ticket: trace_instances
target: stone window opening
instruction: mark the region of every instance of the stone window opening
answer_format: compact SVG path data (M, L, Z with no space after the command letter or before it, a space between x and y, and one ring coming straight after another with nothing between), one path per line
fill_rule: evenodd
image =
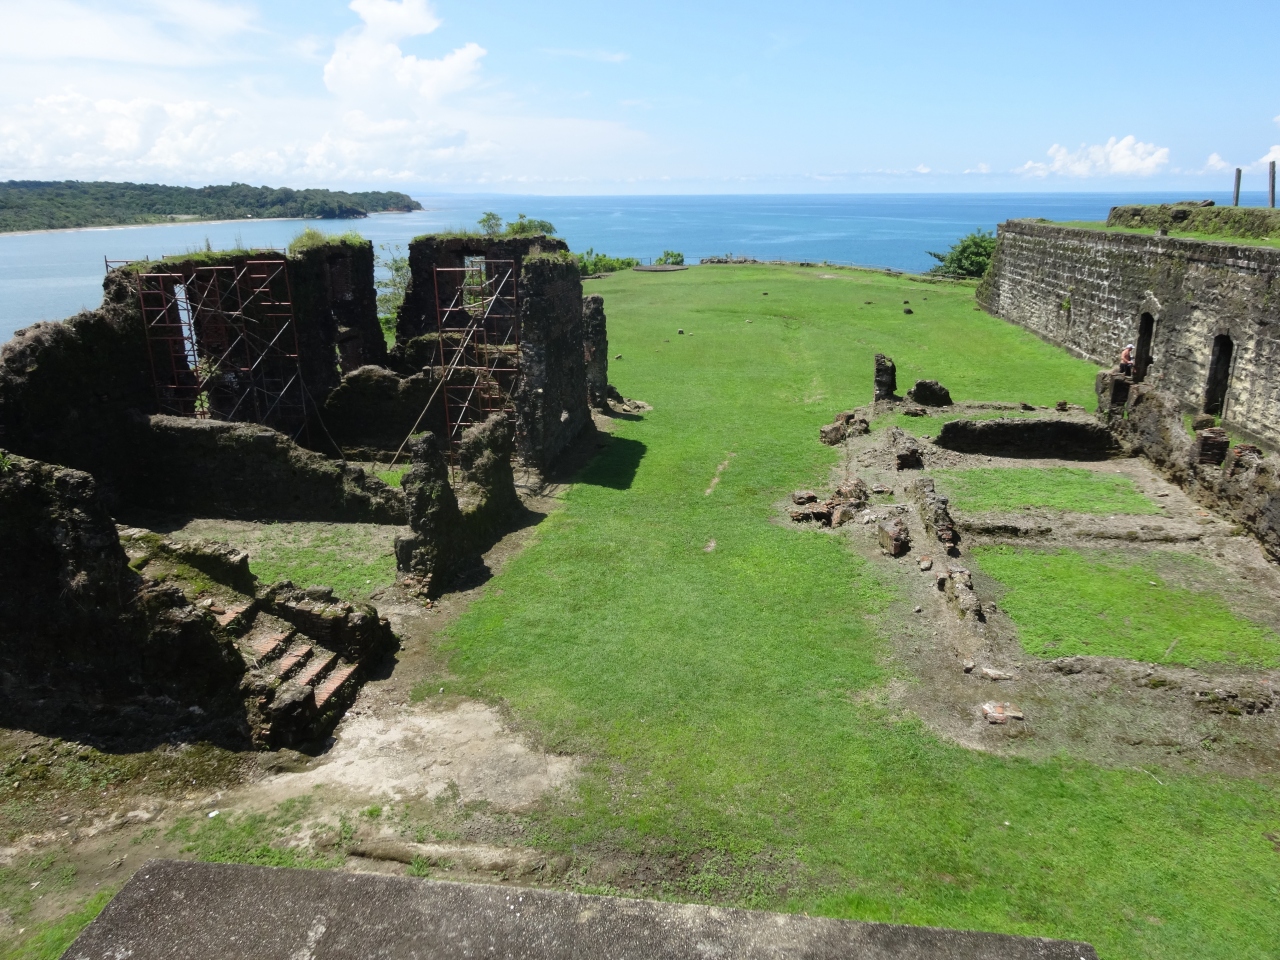
M1234 353L1234 343L1229 335L1221 334L1214 338L1204 401L1203 412L1219 417L1224 416Z
M1154 359L1151 353L1152 348L1155 322L1154 317L1149 312L1144 312L1140 318L1139 329L1134 360L1133 380L1136 384L1144 381Z

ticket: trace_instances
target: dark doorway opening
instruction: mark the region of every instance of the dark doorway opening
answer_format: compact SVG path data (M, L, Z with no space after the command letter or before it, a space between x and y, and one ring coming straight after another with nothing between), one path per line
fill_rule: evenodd
M1226 335L1219 335L1214 338L1209 373L1205 394L1204 413L1221 416L1224 409L1229 383L1234 347L1232 339Z
M1135 383L1143 382L1153 360L1151 353L1155 319L1149 312L1141 314L1134 364L1133 379Z

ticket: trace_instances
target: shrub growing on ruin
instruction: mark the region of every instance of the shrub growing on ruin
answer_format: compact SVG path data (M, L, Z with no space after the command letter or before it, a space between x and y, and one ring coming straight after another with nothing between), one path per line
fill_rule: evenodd
M555 234L555 226L548 221L529 217L523 213L518 214L517 220L504 223L503 218L495 212L489 211L484 213L477 223L486 235L494 237L517 237Z
M668 250L664 250L663 254L653 262L658 265L684 265L684 255L680 252Z
M929 255L940 262L928 273L944 276L964 278L981 278L986 271L993 256L997 240L993 233L979 229L967 235L952 245L946 253L927 251Z
M612 257L602 253L596 253L592 247L577 257L580 271L583 276L588 276L625 270L637 266L639 262L637 259L628 257Z

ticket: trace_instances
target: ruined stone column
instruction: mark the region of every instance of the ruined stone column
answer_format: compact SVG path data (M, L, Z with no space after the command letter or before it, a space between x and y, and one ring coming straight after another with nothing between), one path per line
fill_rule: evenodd
M412 465L402 481L413 533L396 537L395 548L399 572L422 580L425 592L430 596L439 595L467 560L461 511L448 478L448 468L436 436L428 432L413 440L410 447Z
M458 448L463 494L470 502L465 504L463 514L465 525L473 541L499 527L519 509L520 501L516 490L511 460L514 450L514 433L504 413L494 413L484 423L472 425L464 433Z
M584 354L586 369L588 400L592 407L603 410L607 408L608 384L608 346L603 298L599 294L583 297Z
M892 359L882 354L875 354L874 401L899 399L896 395L896 367Z

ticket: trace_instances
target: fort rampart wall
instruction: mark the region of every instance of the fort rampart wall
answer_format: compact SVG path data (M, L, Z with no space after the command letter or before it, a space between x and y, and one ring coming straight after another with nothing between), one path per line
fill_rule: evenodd
M1139 362L1135 377L1173 395L1187 411L1217 413L1228 427L1274 448L1280 445L1280 249L1178 238L1065 227L1034 221L1009 221L999 227L999 242L990 272L978 289L978 300L986 310L1098 364L1112 366L1126 343L1138 344Z

